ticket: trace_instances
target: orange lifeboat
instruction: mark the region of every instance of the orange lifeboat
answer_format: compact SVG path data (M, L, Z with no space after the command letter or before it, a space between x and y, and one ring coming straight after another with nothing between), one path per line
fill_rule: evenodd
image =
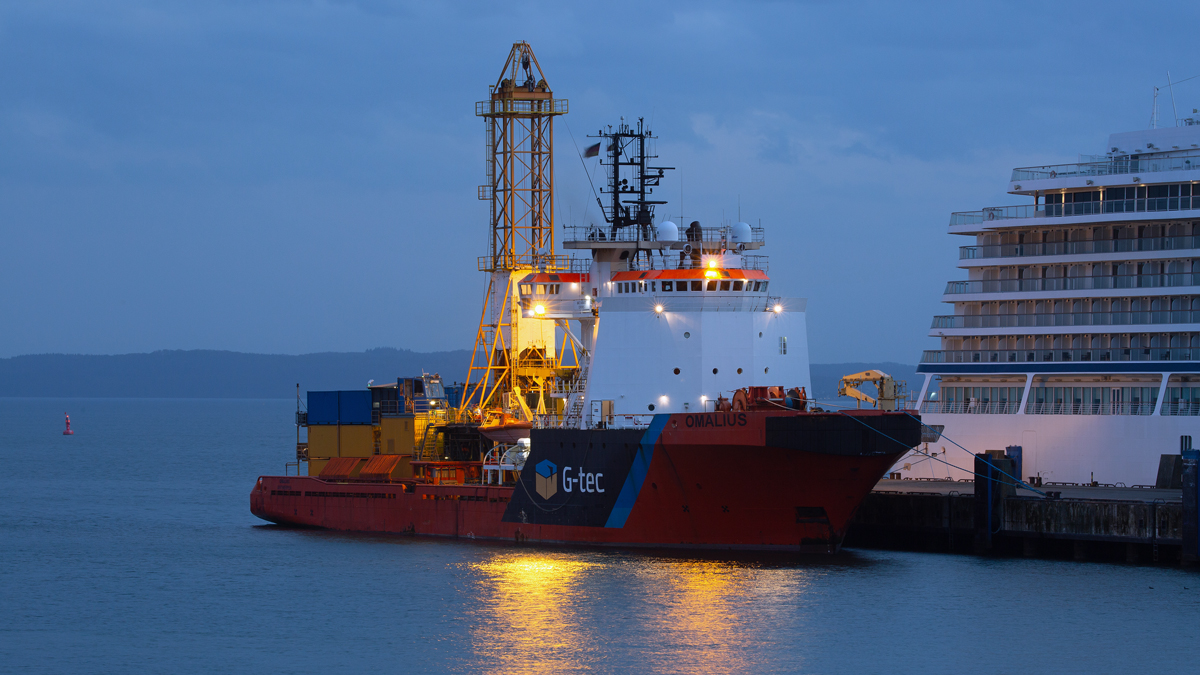
M533 426L531 422L520 420L505 412L500 412L493 415L490 414L486 422L479 427L479 431L487 438L497 443L506 444L514 444L520 439L530 437L530 431Z

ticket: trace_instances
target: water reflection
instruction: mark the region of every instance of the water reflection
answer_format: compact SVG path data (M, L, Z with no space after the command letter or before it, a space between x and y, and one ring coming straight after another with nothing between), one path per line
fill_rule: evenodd
M724 673L753 671L766 650L795 647L796 634L789 645L777 645L774 625L803 623L805 597L813 572L797 566L774 567L724 560L661 558L606 553L556 552L503 552L470 566L475 576L474 593L479 603L472 617L471 635L476 657L490 671L572 672L605 668L613 652L638 653L639 671Z
M477 594L479 606L472 614L472 640L475 653L484 672L569 672L590 670L597 657L594 632L582 628L584 621L577 609L586 600L587 576L601 569L602 565L562 553L544 552L499 553L484 562L470 564L471 571L478 575Z
M660 560L647 564L642 573L648 604L657 606L658 612L647 614L645 629L659 636L660 644L650 660L656 670L713 673L746 672L752 670L761 650L771 648L770 617L778 612L781 603L792 609L803 589L799 581L806 574L800 569L762 569L757 566L717 560Z

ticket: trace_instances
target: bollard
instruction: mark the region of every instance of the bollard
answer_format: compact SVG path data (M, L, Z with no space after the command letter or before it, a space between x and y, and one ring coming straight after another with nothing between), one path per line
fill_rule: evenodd
M1200 560L1200 486L1198 486L1198 470L1200 470L1200 450L1192 449L1191 436L1181 436L1182 472L1182 560L1184 564L1194 564Z
M976 475L974 483L974 553L980 556L991 551L993 547L993 535L999 531L1002 523L1003 499L1006 492L1014 489L1009 485L1003 485L999 481L1003 477L997 469L997 465L1002 464L1008 467L1012 466L1011 460L995 460L984 454L977 454L975 458L974 469ZM1010 484L1012 479L1006 479Z

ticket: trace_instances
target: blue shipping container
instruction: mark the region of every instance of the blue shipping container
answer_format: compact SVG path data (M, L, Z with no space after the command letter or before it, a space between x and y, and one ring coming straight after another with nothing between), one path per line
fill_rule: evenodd
M370 390L339 391L339 422L344 425L361 424L372 424L372 395Z
M463 394L463 385L459 384L449 385L444 387L449 406L455 408L460 408Z
M307 393L308 425L314 425L337 424L339 417L339 391L309 391Z

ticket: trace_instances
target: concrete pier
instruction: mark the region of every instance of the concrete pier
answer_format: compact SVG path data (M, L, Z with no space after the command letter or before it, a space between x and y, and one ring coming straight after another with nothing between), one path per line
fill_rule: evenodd
M1177 564L1195 559L1197 497L1192 487L1190 509L1185 509L1184 490L1168 489L1050 485L1041 488L1049 497L1003 482L1002 474L996 474L1001 480L967 482L882 479L856 513L845 541L847 547L956 552L1004 556L1049 557L1068 559ZM1188 521L1190 551L1185 551L1184 520ZM987 458L977 472L988 476Z

